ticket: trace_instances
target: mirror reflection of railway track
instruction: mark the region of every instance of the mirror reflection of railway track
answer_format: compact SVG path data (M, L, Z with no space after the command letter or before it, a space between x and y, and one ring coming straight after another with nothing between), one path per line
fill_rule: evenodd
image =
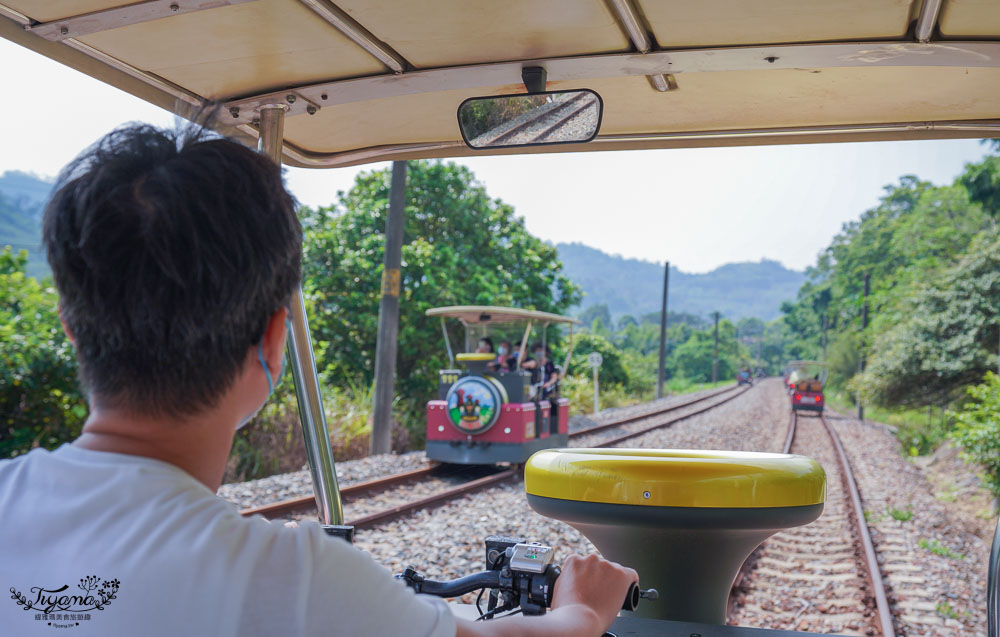
M434 463L427 467L391 475L343 487L341 492L349 519L347 523L358 529L364 529L426 509L435 507L462 496L520 476L520 467L501 469L492 467L460 466ZM728 386L689 399L634 413L591 427L570 432L570 438L576 443L584 443L588 446L612 446L654 430L663 428L710 410L733 399L749 389L744 387ZM269 519L306 518L303 514L315 508L314 496L309 495L242 510L244 516L259 514ZM610 435L598 437L600 431Z
M736 578L730 600L729 621L777 629L828 632L856 631L860 634L877 634L886 637L895 637L892 615L883 581L883 575L865 518L861 497L849 460L837 434L823 415L800 418L793 410L782 452L807 455L819 461L827 472L827 496L825 509L821 517L810 525L781 532L762 544L746 562Z

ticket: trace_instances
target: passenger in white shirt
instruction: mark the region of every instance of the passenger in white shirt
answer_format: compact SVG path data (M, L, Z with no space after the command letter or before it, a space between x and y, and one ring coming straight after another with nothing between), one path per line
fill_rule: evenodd
M234 507L216 497L235 430L260 410L281 374L289 300L300 280L301 230L278 168L270 160L234 142L201 134L181 136L137 124L111 133L64 170L44 216L44 244L60 295L60 316L76 350L91 412L80 438L53 451L39 450L0 463L0 582L11 594L0 607L0 634L45 636L65 627L67 635L242 636L349 635L353 636L600 635L611 623L636 573L595 556L567 558L556 586L553 611L541 617L512 617L480 623L454 618L441 601L415 595L362 552L310 522L294 529L242 517Z

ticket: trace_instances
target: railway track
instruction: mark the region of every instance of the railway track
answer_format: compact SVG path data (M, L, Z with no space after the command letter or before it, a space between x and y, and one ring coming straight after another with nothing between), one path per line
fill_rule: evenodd
M708 411L725 403L748 391L749 387L730 386L682 403L669 405L657 410L637 415L633 415L619 420L571 432L568 437L576 442L587 443L576 446L610 447L658 429L664 428ZM639 424L634 428L629 428L610 437L591 441L589 437L600 432L626 427L633 424ZM679 414L666 416L696 404L698 408ZM708 401L721 395L721 399L710 402Z
M779 629L878 635L895 637L893 618L884 586L882 569L877 558L865 518L860 495L849 460L837 434L824 417L801 418L793 411L782 451L807 455L819 461L827 472L827 499L823 514L812 524L781 532L765 542L747 561L736 578L730 604L730 622Z
M590 94L582 93L569 99L557 103L546 109L540 109L539 113L516 125L489 141L491 145L512 145L539 142L551 136L584 111L594 105L595 99ZM544 126L537 133L531 129L540 126ZM516 139L523 134L526 139Z
M363 512L346 521L357 529L369 528L388 521L409 515L416 511L435 507L462 496L521 476L521 467L513 467L503 470L487 469L484 476L482 468L450 466L434 464L427 467L371 480L344 487L341 492L345 507L350 512L353 503L365 495L388 501L388 505L377 508L362 505ZM729 386L688 400L637 414L633 414L595 426L570 432L570 439L590 441L590 437L598 433L631 425L637 426L591 444L595 446L612 446L650 431L668 426L712 409L747 391L736 386ZM311 495L281 501L262 506L242 510L240 514L247 516L258 514L270 519L290 517L315 508L315 497ZM413 486L437 479L441 488L414 495ZM697 408L678 415L663 417L693 406ZM446 484L458 478L458 484Z

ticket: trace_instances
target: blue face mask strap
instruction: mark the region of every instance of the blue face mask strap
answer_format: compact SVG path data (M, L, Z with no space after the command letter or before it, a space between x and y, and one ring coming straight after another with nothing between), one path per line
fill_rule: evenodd
M273 393L275 386L268 366L264 358L262 346L263 344L263 338L258 347L258 357L266 376L269 386L269 396ZM285 356L282 356L282 364L278 379L279 383L283 377L285 369ZM286 339L291 330L290 318L286 317L285 321L286 329Z
M268 393L269 397L273 392L274 388L272 377L267 364L264 358L263 354L262 345L262 340L258 348L258 355L260 363L265 373L268 382L269 388Z

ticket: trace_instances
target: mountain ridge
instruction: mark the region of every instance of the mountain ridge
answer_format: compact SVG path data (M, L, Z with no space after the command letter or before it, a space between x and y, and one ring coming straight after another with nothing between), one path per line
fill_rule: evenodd
M704 317L717 310L728 318L756 317L769 321L780 316L781 301L793 299L805 278L804 273L788 269L776 261L763 260L759 262L728 263L706 273L694 274L671 267L669 306L670 312L687 313ZM556 247L567 275L583 289L585 296L577 312L594 305L606 304L612 316L632 315L637 318L660 310L663 280L663 264L608 254L596 248L577 243L557 243ZM29 254L28 274L41 278L49 273L40 245L42 209L53 187L52 182L24 172L9 171L0 175L0 245L12 244L16 250L25 249Z
M668 309L673 312L684 312L704 317L718 310L726 318L756 317L768 321L779 317L781 302L794 299L805 278L805 273L787 268L778 261L763 259L758 262L726 263L706 273L686 273L671 264L668 300ZM663 264L613 255L580 243L556 243L556 247L566 275L583 289L585 296L578 309L582 310L593 305L606 304L613 317L628 315L638 317L653 312L659 312L662 299Z

